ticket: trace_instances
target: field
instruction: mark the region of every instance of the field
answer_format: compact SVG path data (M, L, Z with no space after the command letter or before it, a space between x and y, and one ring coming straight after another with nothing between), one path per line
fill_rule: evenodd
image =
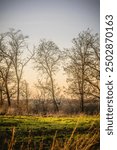
M0 116L0 150L53 150L99 150L99 116L91 116L79 115L81 116L61 117L57 116L51 117L47 117L27 116Z

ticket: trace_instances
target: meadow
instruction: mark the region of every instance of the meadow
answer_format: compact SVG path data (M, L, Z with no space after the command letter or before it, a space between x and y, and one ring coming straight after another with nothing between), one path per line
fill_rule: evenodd
M64 117L58 116L45 117L37 116L0 116L0 150L99 150L100 141L99 132L100 125L99 116L95 115L96 116L80 115L78 116L72 116L68 117L68 116Z

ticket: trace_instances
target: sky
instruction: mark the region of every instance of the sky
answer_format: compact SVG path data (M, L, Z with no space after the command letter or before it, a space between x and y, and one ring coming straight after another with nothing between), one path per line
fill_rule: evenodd
M29 36L29 40L30 45L38 45L38 43L41 39L45 38L48 40L53 40L61 49L65 48L69 48L72 44L71 42L73 38L77 36L79 32L81 32L86 29L89 28L95 33L99 33L100 31L100 1L98 0L0 0L0 33L7 32L10 28L21 29L24 35L28 35ZM31 65L32 64L28 65L24 74L27 79L28 80L33 83L34 79L36 78L36 74L33 70ZM61 84L64 83L65 78L66 77L62 76L59 79Z

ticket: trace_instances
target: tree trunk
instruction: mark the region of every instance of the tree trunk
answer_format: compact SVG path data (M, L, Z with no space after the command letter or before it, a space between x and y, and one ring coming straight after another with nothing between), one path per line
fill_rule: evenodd
M0 106L4 105L3 104L2 91L2 89L0 89Z
M59 111L59 109L55 99L55 94L54 87L53 80L52 76L50 76L51 82L51 86L52 90L51 88L52 92L52 96L54 107L54 111L55 113Z
M11 102L9 92L8 85L6 81L5 85L7 98L8 103L8 107L12 106L11 105Z
M26 98L26 106L27 114L29 114L28 102L28 98Z
M20 83L18 79L17 82L17 104L18 114L19 112L19 100L20 88L19 90L20 84L19 86Z
M82 79L81 84L81 111L83 114L84 110L84 60L82 60L82 74L81 81Z

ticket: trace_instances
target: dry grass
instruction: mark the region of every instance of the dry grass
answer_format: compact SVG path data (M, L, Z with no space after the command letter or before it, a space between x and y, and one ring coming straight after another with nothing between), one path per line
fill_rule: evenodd
M89 132L89 133L82 135L77 135L76 139L75 137L74 139L74 134L76 129L75 127L69 139L67 140L62 144L61 145L61 141L57 141L59 140L57 139L52 140L54 141L51 150L99 150L99 141L100 137L99 130L96 129L92 131L92 134L90 129Z
M54 137L53 138L52 146L51 146L50 150L99 150L99 132L97 131L92 131L92 133L88 133L83 135L84 136L80 135L79 135L75 138L74 139L74 134L76 130L76 127L75 127L69 139L65 139L67 140L63 143L55 137L57 137L57 132L56 132ZM12 135L10 143L8 145L8 150L14 150L13 146L15 142L15 137L14 139L15 132L15 128L13 128L12 131ZM27 145L27 149L26 147L25 150L32 150L31 145L31 140L30 138ZM39 148L39 150L44 150L43 143L43 139L41 143L40 141ZM23 145L23 143L20 147L20 150L24 150ZM36 150L36 148L34 149Z
M10 143L8 145L8 150L12 150L13 148L13 146L15 142L14 135L15 137L15 128L16 127L12 128L12 135Z

